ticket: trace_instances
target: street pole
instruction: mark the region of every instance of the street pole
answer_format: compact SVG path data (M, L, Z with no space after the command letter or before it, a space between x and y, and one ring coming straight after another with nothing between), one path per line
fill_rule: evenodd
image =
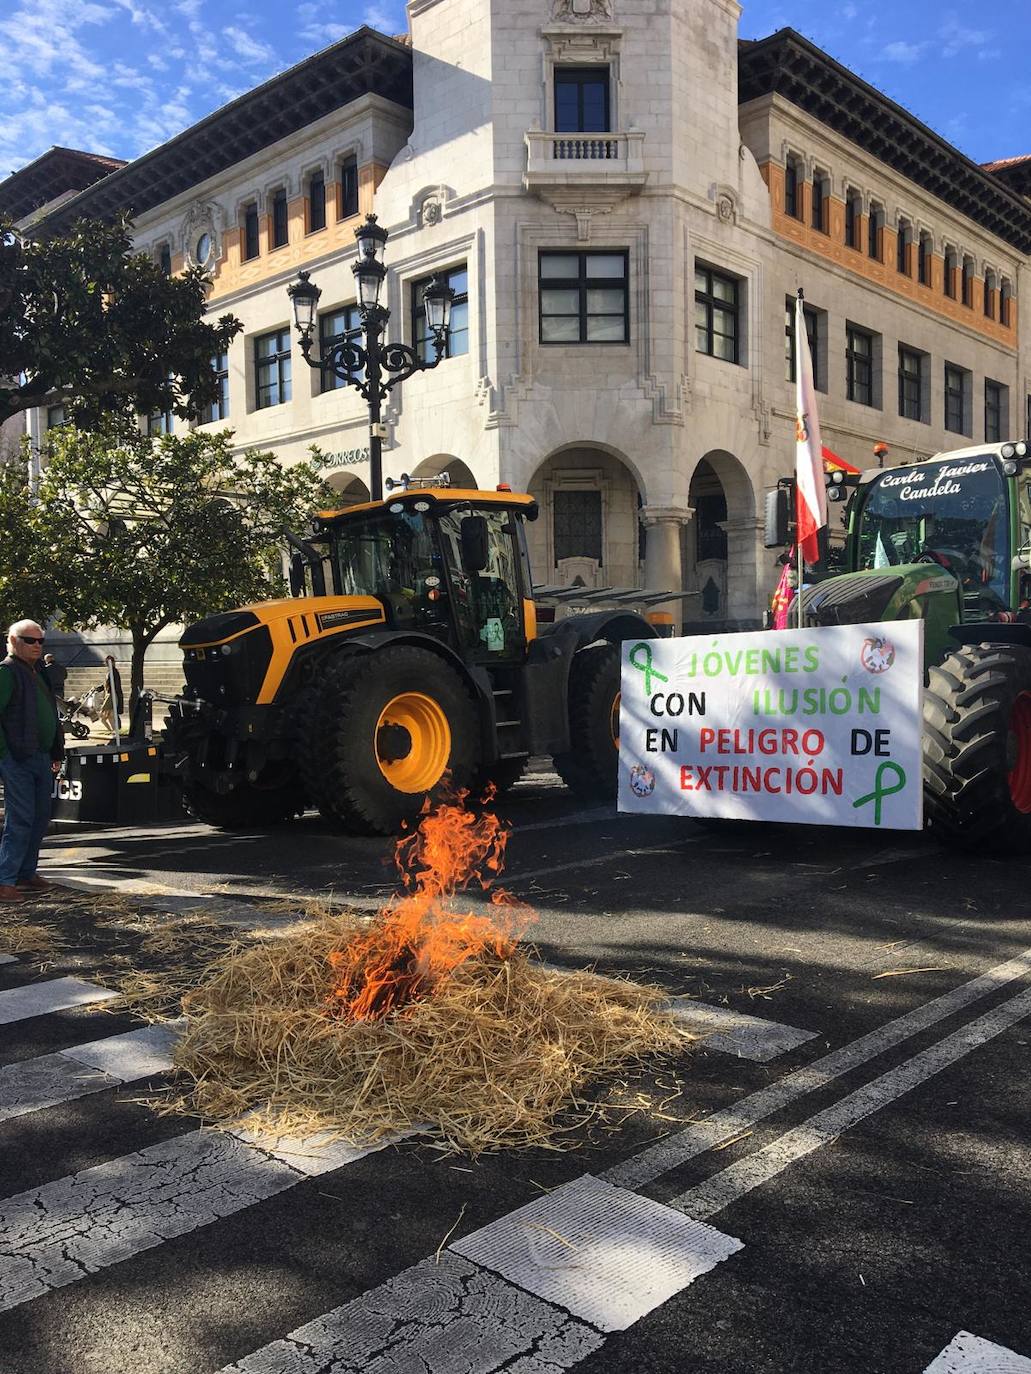
M378 307L370 307L365 316L365 349L366 359L365 372L368 390L370 473L370 493L372 501L379 501L383 499L381 408L381 355L380 344L384 324Z

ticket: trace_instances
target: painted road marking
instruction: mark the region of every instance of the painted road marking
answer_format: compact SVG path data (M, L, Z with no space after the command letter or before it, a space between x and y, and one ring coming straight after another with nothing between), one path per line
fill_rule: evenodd
M750 1128L801 1097L835 1081L839 1077L1031 971L1031 950L1026 950L1014 958L895 1019L732 1105L662 1140L633 1157L605 1171L601 1177L620 1186L633 1187L643 1185Z
M0 1201L0 1235L4 1236L0 1264L0 1311L12 1308L102 1269L268 1199L306 1179L341 1167L393 1143L386 1139L366 1148L324 1143L321 1138L294 1140L251 1136L247 1138L204 1129L181 1136Z
M64 977L0 992L0 1026L30 1018L115 998L118 993L73 977Z
M0 964L16 963L17 960L16 956L8 954L0 953Z
M170 1070L172 1066L171 1052L183 1022L152 1026L19 1062L0 1068L0 1122Z
M397 1374L401 1372L482 1374L503 1368L523 1374L553 1374L573 1367L604 1343L604 1337L597 1331L454 1254L446 1252L437 1259L430 1257L385 1283L224 1368L219 1374L327 1374Z
M703 1047L717 1050L757 1062L768 1062L816 1037L818 1032L808 1031L738 1012L730 1008L702 1003L686 997L678 997L669 1000L668 1009L687 1029L696 1028L706 1036Z
M1031 1374L1031 1360L968 1332L961 1331L924 1372L924 1374Z
M740 1241L651 1200L587 1175L557 1188L454 1243L450 1249L601 1330L624 1330L743 1247Z
M844 1132L1031 1014L1031 989L1027 989L891 1070L886 1072L767 1145L671 1200L669 1205L697 1219L709 1218L757 1187L769 1181L792 1164L839 1137Z

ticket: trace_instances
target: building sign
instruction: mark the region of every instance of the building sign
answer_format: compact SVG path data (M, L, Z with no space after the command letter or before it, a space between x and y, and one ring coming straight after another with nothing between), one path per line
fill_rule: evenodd
M368 447L328 452L319 450L319 466L330 468L337 468L362 465L369 462L370 456Z
M619 809L623 812L917 830L922 828L921 738L923 621L911 621L810 629L626 642L623 646L620 722Z

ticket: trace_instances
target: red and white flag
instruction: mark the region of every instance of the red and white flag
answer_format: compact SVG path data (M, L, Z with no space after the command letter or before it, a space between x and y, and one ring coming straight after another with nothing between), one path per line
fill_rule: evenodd
M805 562L815 563L819 556L817 531L827 525L827 509L822 446L817 410L812 361L804 314L803 298L800 294L796 301L795 334L796 389L796 476L798 541Z

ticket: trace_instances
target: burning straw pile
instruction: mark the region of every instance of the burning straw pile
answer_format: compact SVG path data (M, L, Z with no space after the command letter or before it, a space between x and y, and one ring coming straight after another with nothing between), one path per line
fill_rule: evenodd
M593 1113L583 1089L646 1057L683 1048L684 1037L661 1010L661 991L595 975L547 970L530 960L517 941L534 915L495 886L508 834L494 816L447 805L424 817L418 830L398 843L397 858L405 890L369 924L352 917L329 917L253 948L235 951L213 966L205 984L183 1001L190 1022L177 1055L178 1066L195 1080L190 1096L179 1104L226 1125L254 1111L277 1130L299 1132L327 1129L360 1144L414 1129L430 1131L445 1148L477 1152L507 1146L548 1146ZM488 914L454 914L451 903L458 886L472 878L489 894Z

